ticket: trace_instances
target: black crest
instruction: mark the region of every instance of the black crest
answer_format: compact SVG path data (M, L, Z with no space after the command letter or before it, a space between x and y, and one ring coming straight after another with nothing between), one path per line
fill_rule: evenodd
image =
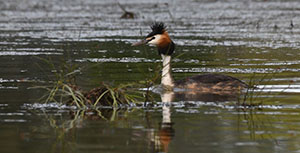
M166 27L163 22L155 22L150 26L152 30L153 31L146 36L149 37L153 36L157 34L161 34L165 32L166 28Z

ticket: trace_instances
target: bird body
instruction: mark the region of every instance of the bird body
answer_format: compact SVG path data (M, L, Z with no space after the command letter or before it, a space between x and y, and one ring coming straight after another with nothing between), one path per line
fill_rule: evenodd
M169 90L173 90L174 88L178 88L186 90L194 90L198 92L205 92L214 93L218 92L235 93L243 89L248 87L248 85L242 81L236 78L227 75L219 74L212 73L208 74L197 75L189 77L176 81L173 80L171 73L171 56L174 52L175 48L175 43L172 41L167 32L164 23L160 22L159 23L155 23L151 26L152 32L147 35L145 39L140 42L132 44L135 46L145 44L152 44L157 46L158 52L161 55L163 63L161 82L161 84L165 89Z
M247 84L236 78L229 76L220 74L208 73L210 74L197 75L185 78L181 80L176 81L175 84L176 87L184 89L192 89L204 92L211 92L220 91L218 92L225 91L223 92L230 91L238 91L247 87Z

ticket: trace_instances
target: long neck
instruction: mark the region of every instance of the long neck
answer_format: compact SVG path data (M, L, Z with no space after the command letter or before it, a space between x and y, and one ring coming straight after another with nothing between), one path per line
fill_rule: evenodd
M167 55L163 55L162 53L161 57L162 55L163 65L162 73L161 84L166 88L172 90L174 86L174 82L172 77L171 74L171 56Z

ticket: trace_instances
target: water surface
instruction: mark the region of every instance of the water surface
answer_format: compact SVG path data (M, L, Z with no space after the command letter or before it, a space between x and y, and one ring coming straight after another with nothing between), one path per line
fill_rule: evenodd
M300 5L299 1L187 1L144 1L132 0L118 1L128 11L135 13L135 19L119 19L124 12L115 1L74 0L59 1L14 0L0 3L0 98L0 147L0 152L172 152L265 152L299 152L300 148L298 141L300 125L299 118L299 79ZM81 88L86 90L99 86L102 81L116 85L150 79L159 68L161 60L155 48L147 46L131 47L131 43L141 39L150 32L149 25L154 21L164 21L168 26L168 31L177 46L172 64L173 77L177 79L193 75L212 72L232 75L246 82L254 81L260 87L254 91L254 102L260 102L260 106L248 108L235 107L236 99L221 101L224 97L216 95L197 95L191 99L178 95L171 104L165 104L159 95L155 95L155 106L141 105L121 108L116 110L109 108L101 108L102 116L97 115L97 112L88 112L89 115L80 115L87 112L72 107L60 106L54 103L44 104L39 99L46 91L32 87L47 85L56 80L55 75L61 72L61 65L71 65L77 73L76 81Z

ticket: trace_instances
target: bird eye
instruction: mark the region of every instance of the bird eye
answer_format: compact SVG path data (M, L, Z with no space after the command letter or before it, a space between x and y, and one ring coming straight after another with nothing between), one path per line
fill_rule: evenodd
M151 40L154 40L155 38L156 37L152 37Z

